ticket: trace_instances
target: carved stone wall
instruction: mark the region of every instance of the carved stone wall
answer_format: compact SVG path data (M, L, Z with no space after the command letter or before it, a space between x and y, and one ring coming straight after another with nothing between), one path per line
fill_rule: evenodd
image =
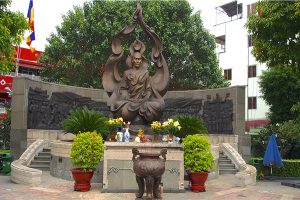
M68 92L53 92L50 98L46 90L42 90L41 88L35 88L29 87L28 97L27 128L30 129L36 129L57 130L62 129L61 123L69 114L74 109L85 106L90 109L102 112L105 116L112 117L112 114L104 101L95 101L88 97L84 97L74 93ZM187 98L169 98L165 99L166 106L162 118L163 122L174 115L193 115L202 117L210 134L233 134L233 128L232 124L233 120L233 103L231 99L229 99L230 95L229 92L224 100L216 92L216 97L212 99L210 95L207 96L207 100Z
M13 84L12 111L11 150L13 150L15 158L18 158L27 146L27 129L60 129L60 123L69 113L73 109L77 107L86 106L91 109L97 110L102 112L108 116L112 116L106 105L107 95L104 90L61 85L28 79L23 77L15 77ZM165 96L166 107L162 118L165 120L175 114L185 114L202 116L204 121L207 125L210 134L233 134L239 136L239 149L242 155L250 153L250 137L245 135L245 88L242 86L235 87L206 90L180 91L169 91Z
M93 110L100 111L107 116L112 116L105 102L95 101L88 97L84 97L74 93L68 92L53 92L50 98L48 98L47 91L39 88L34 88L34 89L30 87L28 94L28 118L27 125L28 129L38 129L57 130L62 129L61 123L69 114L73 110L79 107L85 106Z

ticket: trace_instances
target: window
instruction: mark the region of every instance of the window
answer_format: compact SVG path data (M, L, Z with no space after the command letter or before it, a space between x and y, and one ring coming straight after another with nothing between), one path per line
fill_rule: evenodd
M248 47L249 47L253 46L252 39L252 35L248 35Z
M257 109L257 98L255 97L248 97L248 109Z
M250 65L252 66L248 66L248 78L256 77L256 65Z
M232 69L225 69L224 72L224 76L226 80L232 80Z
M254 4L247 5L247 17L248 17L252 14L256 14L256 3L252 3Z
M20 66L19 67L18 73L32 75L39 76L39 73L38 69L34 69L26 67Z

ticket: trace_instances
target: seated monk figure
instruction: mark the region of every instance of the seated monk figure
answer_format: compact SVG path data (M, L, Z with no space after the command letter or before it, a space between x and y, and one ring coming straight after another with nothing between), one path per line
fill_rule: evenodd
M149 74L148 69L148 63L143 54L145 50L144 44L140 40L135 40L133 44L130 47L130 51L131 53L128 57L126 62L129 68L124 72L123 76L118 84L116 84L108 101L108 105L110 109L114 114L114 117L123 117L124 121L130 121L134 124L146 124L156 120L159 120L162 114L165 105L162 96L156 90L153 86L152 78Z

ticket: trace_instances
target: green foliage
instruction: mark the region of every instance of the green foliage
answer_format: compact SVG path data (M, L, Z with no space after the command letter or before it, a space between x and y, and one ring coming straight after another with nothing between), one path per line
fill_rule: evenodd
M64 129L66 132L70 132L74 134L77 134L81 132L96 131L102 134L103 137L107 136L108 132L109 134L108 125L106 124L107 118L101 113L96 111L90 110L86 107L82 107L84 108L77 108L76 110L72 111L70 115L65 119L63 120L62 125Z
M11 110L9 107L7 110L7 118L3 119L0 119L0 149L10 149L10 139L11 121Z
M269 117L273 123L280 123L288 120L297 118L299 116L299 112L295 112L292 108L294 105L299 103L300 95L300 73L294 72L296 71L286 65L285 67L277 67L271 68L264 72L261 76L259 82L262 95L263 99L270 105L270 110Z
M208 133L207 128L206 128L204 123L200 117L198 117L190 115L175 115L171 117L173 119L179 121L181 128L177 133L176 136L182 138L186 137L187 135L200 134L206 134Z
M280 148L279 149L283 158L288 159L300 159L300 119L295 119L297 120L290 120L278 125L271 125L267 126L263 129L261 131L259 134L260 135L252 136L252 151L253 156L262 157L264 156L264 153L266 149L269 138L272 133L272 130L276 135L276 139L277 143Z
M280 168L273 168L272 170L272 176L287 177L300 177L300 160L288 160L284 159L283 162L284 166ZM249 162L249 164L253 165L257 170L257 175L259 176L260 173L262 173L266 176L267 176L271 175L270 172L270 167L266 166L263 165L263 159L261 158L251 158Z
M250 16L246 25L248 29L253 35L253 53L258 61L263 62L267 62L271 66L282 65L286 64L297 67L299 71L299 67L300 56L299 58L300 48L299 36L300 24L299 3L296 3L296 1L260 1L257 6L260 10L261 16L254 15Z
M12 45L19 45L23 39L23 35L25 30L28 29L28 25L25 18L23 14L19 12L12 12L8 10L8 8L11 4L11 0L6 0L4 1L0 1L0 57L0 72L10 72L15 66L13 58L15 51Z
M104 154L104 146L103 141L101 135L97 134L94 130L94 132L84 132L79 134L75 136L74 141L72 145L70 155L72 162L72 164L76 167L80 167L85 171L93 171L95 167L99 164L101 158Z
M83 7L76 7L65 15L63 23L57 29L57 34L53 33L48 39L49 45L45 49L45 51L40 61L45 68L41 73L42 78L47 81L85 87L102 88L101 80L105 62L111 53L111 43L114 36L121 31L124 26L131 23L133 13L136 7L136 1L112 1L98 0L100 1L86 2ZM192 14L192 8L186 0L179 1L171 0L167 1L140 1L143 8L143 14L145 22L153 29L160 38L164 46L163 54L168 64L170 72L170 85L169 89L174 90L207 88L226 87L228 84L222 75L221 69L218 66L215 51L215 42L214 38L204 27L199 13ZM147 47L145 54L148 60L150 57L151 46L149 37L142 32L141 28L138 26L134 33L129 36L122 44L125 50L124 55L128 54L128 49L129 45L137 36L145 43ZM155 67L151 65L148 70L153 73ZM119 68L124 68L124 65Z
M202 172L207 171L214 168L214 158L211 151L211 146L209 141L206 137L198 135L189 135L183 139L184 161L184 166L192 172Z

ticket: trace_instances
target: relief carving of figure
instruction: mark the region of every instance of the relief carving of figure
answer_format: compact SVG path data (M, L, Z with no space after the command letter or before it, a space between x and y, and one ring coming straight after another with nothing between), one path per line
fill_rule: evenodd
M157 35L144 23L142 16L142 9L139 3L135 12L130 26L125 26L121 32L116 35L112 42L112 53L108 59L105 67L105 71L103 75L103 86L109 97L107 104L114 115L114 117L122 117L126 121L130 121L134 124L146 124L156 120L159 120L165 107L164 101L162 97L166 93L169 80L169 74L168 67L162 53L162 45ZM156 66L156 71L154 75L150 77L148 70L148 66L149 64L146 58L144 57L145 47L144 43L137 39L130 45L130 53L126 60L127 70L121 75L118 69L118 65L124 53L123 49L121 45L122 40L134 30L137 24L139 24L145 33L150 37L152 45L151 60Z

